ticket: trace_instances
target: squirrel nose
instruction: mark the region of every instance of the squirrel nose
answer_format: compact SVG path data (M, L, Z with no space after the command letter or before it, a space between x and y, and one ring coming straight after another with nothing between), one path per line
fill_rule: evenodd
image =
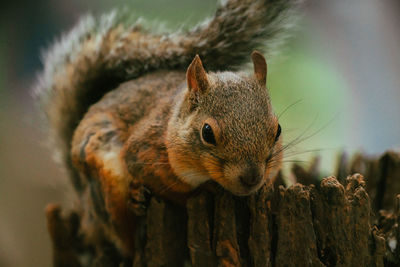
M248 187L252 187L258 184L259 184L262 179L262 176L256 168L252 167L253 168L250 168L241 175L239 177L240 182L245 186Z

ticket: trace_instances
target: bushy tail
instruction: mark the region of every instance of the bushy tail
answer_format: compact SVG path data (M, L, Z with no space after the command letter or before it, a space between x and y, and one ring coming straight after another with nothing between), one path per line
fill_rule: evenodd
M36 90L47 116L55 145L59 149L61 158L70 166L69 151L73 132L89 106L97 101L107 92L113 89L121 82L138 77L145 73L159 69L184 69L189 65L195 54L199 54L204 64L208 70L234 69L247 62L250 54L256 48L268 53L272 51L273 47L290 25L293 18L292 12L301 0L226 0L217 10L215 15L190 31L163 35L151 34L142 29L138 23L129 24L129 19L114 12L98 19L89 16L84 19L68 34L62 37L44 56L44 71L39 77Z

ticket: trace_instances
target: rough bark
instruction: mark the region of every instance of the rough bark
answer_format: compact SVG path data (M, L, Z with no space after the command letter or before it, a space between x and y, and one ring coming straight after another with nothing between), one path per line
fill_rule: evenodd
M54 266L234 266L400 266L400 212L400 186L400 156L390 151L379 158L372 158L357 154L350 162L344 154L340 156L337 172L338 179L330 177L319 180L318 161L314 162L308 170L296 165L293 169L293 173L302 184L298 183L288 188L282 187L280 178L274 185L267 185L254 195L247 197L236 197L222 190L200 192L188 200L186 207L180 207L152 196L146 215L140 224L135 260L123 258L112 244L106 241L95 244L84 244L84 230L80 229L80 216L72 211L63 215L59 206L50 205L47 211L49 231L53 242ZM360 173L345 177L350 171L359 171L365 174L365 180Z

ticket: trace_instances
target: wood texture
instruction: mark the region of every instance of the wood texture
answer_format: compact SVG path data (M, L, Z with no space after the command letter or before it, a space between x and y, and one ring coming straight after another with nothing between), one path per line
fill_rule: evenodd
M395 196L400 192L400 155L390 151L379 158L373 158L362 155L355 155L350 161L345 154L340 156L337 171L338 180L333 176L320 180L317 159L308 170L297 165L293 166L293 174L302 184L298 183L288 188L281 185L281 179L273 185L267 185L254 195L247 197L236 197L225 191L219 189L212 192L206 191L199 192L187 201L186 207L179 207L156 197L151 198L147 213L139 224L137 247L135 259L124 258L113 243L101 238L99 242L92 244L85 244L85 229L80 228L80 215L72 211L64 215L59 206L51 205L47 208L48 229L53 242L54 266L254 266L400 266L400 195ZM365 175L356 174L346 177L345 173L359 172Z

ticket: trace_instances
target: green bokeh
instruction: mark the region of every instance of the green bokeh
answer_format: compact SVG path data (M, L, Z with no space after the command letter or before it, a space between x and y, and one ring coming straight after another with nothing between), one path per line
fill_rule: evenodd
M102 0L98 2L99 10L95 10L95 12L102 13L106 10L111 10L116 8L121 9L126 9L134 15L146 19L150 24L160 26L160 24L170 29L176 29L181 27L186 28L190 27L203 20L208 16L213 15L217 7L217 0L205 0L201 1L195 0L154 0L150 1L146 0L138 0L128 1L120 0L112 1ZM90 5L87 7L93 10L93 6Z
M303 40L295 37L290 44L268 67L268 84L276 114L280 115L280 122L283 129L285 144L299 137L304 140L287 151L288 160L306 160L313 156L318 155L322 156L322 168L325 173L332 172L335 161L335 157L347 137L345 129L348 124L346 113L349 89L333 66L326 64L327 60L314 54L303 45ZM307 163L303 164L307 167Z

